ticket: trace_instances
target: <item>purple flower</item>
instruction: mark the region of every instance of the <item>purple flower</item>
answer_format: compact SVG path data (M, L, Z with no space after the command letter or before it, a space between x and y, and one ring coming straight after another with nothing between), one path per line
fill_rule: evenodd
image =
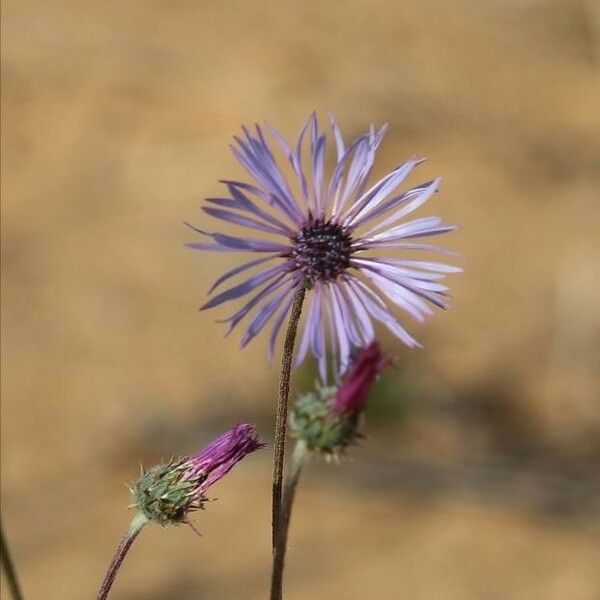
M331 123L337 160L329 178L324 173L326 135L320 131L314 113L302 129L295 146L290 146L274 128L270 127L272 136L290 163L293 183L284 175L260 126L254 134L244 128L244 136L236 138L231 151L255 180L254 184L223 180L228 192L227 197L209 198L203 210L213 217L260 232L261 238L240 237L192 229L212 240L188 244L191 248L224 252L250 251L262 256L239 265L217 279L210 292L232 277L256 267L257 272L239 283L213 296L201 309L206 309L252 294L244 306L228 318L229 333L256 307L242 339L242 347L251 341L273 318L269 349L271 357L279 332L292 304L295 291L303 285L311 290L304 331L295 360L296 366L302 362L309 351L317 357L322 380L327 381L326 336L331 348L336 376L346 371L354 348L367 346L374 338L373 321L380 322L411 348L419 345L396 319L389 306L395 305L420 322L432 313L430 305L447 308L447 287L439 282L447 274L462 270L442 263L385 255L397 251L429 251L453 254L448 250L414 240L451 231L456 227L444 225L439 217L423 217L407 221L403 219L422 205L438 190L440 179L428 181L399 194L397 188L423 159L410 158L373 185L368 186L376 151L384 136L386 125L377 131L374 126L347 145L333 117ZM305 138L308 144L307 160L303 159ZM378 251L378 256L366 256L368 250Z
M361 350L356 360L346 374L344 380L338 389L336 393L332 409L333 414L358 414L364 410L370 389L382 370L391 362L390 357L383 355L380 350L378 343L375 341Z
M202 480L196 491L198 495L202 495L209 487L225 475L241 460L247 455L265 446L256 436L254 427L249 424L240 424L223 434L208 445L196 455L189 459L186 477L192 479L201 476Z
M224 476L241 460L247 455L265 445L257 438L253 425L241 424L236 426L216 439L195 456L171 460L169 463L156 466L143 473L132 489L133 503L148 519L164 526L186 522L188 513L202 508L207 499L205 493L209 487Z

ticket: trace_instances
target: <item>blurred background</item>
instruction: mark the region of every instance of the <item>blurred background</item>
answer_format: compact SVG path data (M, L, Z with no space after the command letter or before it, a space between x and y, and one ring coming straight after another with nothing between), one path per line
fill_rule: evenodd
M268 365L264 336L240 353L238 333L223 340L225 309L198 313L211 281L238 257L192 252L182 246L193 239L182 220L210 229L209 218L198 210L203 198L221 192L217 179L245 177L227 147L240 125L268 119L292 137L312 110L335 112L347 138L362 132L371 121L391 123L374 171L378 176L413 153L430 157L408 184L443 175L442 192L421 212L440 215L461 229L443 241L463 254L464 275L452 277L453 308L421 326L406 323L426 348L413 352L382 336L383 347L396 356L398 368L385 373L372 399L364 446L340 465L313 464L306 472L293 519L287 574L288 599L600 599L600 241L600 5L593 0L524 0L272 2L9 0L2 3L2 512L27 598L91 599L129 517L127 484L136 478L140 464L195 450L238 419L254 422L270 442L278 365ZM114 599L265 598L269 570L270 448L251 457L213 490L219 500L194 519L202 539L188 528L148 529L130 554L113 591ZM315 374L307 368L294 380L293 393L309 388Z

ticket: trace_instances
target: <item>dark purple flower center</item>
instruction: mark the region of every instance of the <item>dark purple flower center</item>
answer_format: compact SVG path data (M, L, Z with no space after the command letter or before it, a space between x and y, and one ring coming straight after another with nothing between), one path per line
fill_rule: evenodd
M289 258L295 263L295 268L301 270L307 279L313 280L330 281L335 279L350 266L350 257L352 253L352 240L349 234L343 227L336 223L322 219L311 219L302 227L300 232L292 241L292 251Z

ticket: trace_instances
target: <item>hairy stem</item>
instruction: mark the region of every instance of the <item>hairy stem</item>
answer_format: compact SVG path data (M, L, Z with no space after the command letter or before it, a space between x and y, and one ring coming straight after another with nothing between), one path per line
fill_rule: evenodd
M22 600L23 598L14 566L14 565L4 533L1 522L0 523L0 545L2 566L6 576L7 584L13 600Z
M101 586L97 596L97 600L103 600L107 597L119 569L128 551L139 534L142 530L149 522L146 516L142 513L138 512L133 519L127 531L123 537L114 555Z
M271 600L280 600L282 596L283 573L284 569L285 557L290 519L297 486L302 469L308 457L306 444L303 440L299 440L295 446L289 471L286 479L280 515L280 521L278 531L278 537L275 551L271 584Z
M287 418L290 381L294 346L298 324L306 291L303 285L296 293L294 298L283 348L282 364L279 385L275 429L272 498L272 534L273 556L275 555L275 549L278 538L278 530L280 519L285 442L287 427Z

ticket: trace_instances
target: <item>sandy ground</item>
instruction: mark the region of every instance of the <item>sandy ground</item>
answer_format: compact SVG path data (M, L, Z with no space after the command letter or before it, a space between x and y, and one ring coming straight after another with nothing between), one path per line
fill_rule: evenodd
M462 226L449 243L464 255L465 274L452 282L454 309L413 330L426 349L412 354L386 341L428 403L391 446L381 448L372 458L410 456L460 470L468 461L526 459L576 476L588 495L594 495L600 452L600 350L598 207L600 173L600 10L593 0L350 1L343 4L254 2L110 2L9 0L2 5L2 509L29 598L89 598L125 521L126 488L139 461L198 448L206 430L241 418L269 426L276 368L265 361L264 339L239 354L239 335L223 340L219 314L196 313L211 282L235 258L198 255L181 247L192 238L181 221L211 227L197 208L204 197L219 193L218 178L242 175L226 147L239 125L267 118L292 136L311 110L335 111L349 137L374 122L391 122L376 175L413 153L430 157L412 184L443 174L443 191L428 210ZM487 502L460 486L416 499L398 487L364 490L358 478L333 487L321 470L303 489L289 561L289 598L533 598L594 600L600 596L598 512L586 510L559 517L505 502L510 490ZM202 540L185 530L147 531L116 588L114 598L264 598L268 560L268 454L219 485L219 502L197 518ZM464 424L461 413L484 416Z

